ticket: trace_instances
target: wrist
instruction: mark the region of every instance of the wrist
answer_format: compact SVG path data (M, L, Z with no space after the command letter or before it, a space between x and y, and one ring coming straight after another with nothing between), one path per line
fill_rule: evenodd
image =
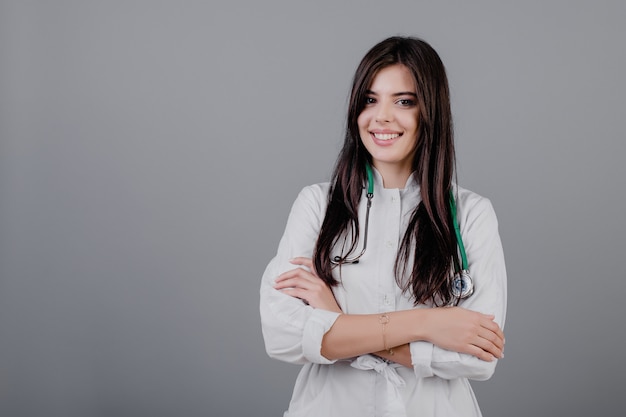
M415 325L413 326L414 332L414 341L426 341L430 342L430 324L432 320L433 308L420 308L413 310L416 316L414 321Z

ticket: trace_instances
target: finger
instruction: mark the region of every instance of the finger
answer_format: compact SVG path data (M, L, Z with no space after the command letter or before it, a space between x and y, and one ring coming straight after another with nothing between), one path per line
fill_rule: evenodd
M479 333L481 332L485 335L489 335L488 339L500 345L504 345L504 335L500 328L496 325L492 325L486 324L488 325L482 325L479 329Z
M277 277L275 278L275 282L279 282L288 279L298 276L300 272L301 268L296 268L285 272L281 274Z
M476 343L476 345L485 351L497 358L503 358L503 345L500 339L496 337L493 333L487 332L481 332L478 336Z
M481 325L488 328L493 331L496 332L501 332L501 330L498 324L492 319L483 319L485 320L481 320Z
M311 278L313 277L311 273L302 268L295 268L293 269L285 272L279 275L275 280L275 282L279 282L288 279L296 277Z
M504 341L504 334L502 330L498 324L492 319L490 318L491 319L483 320L481 322L481 326L486 328L494 332L500 338ZM489 317L493 317L495 316L491 316Z
M468 344L458 351L461 353L469 354L476 357L481 360L490 362L496 359L491 353L476 345L472 344Z
M494 345L491 343L483 339L482 341L478 342L474 346L478 348L494 359L499 357L499 359L503 358L503 352Z
M292 278L284 279L274 284L274 288L278 289L291 288L299 288L308 289L310 284L309 281L301 277L290 277Z
M504 336L502 332L499 328L494 329L492 328L488 328L482 327L484 328L479 329L478 335L486 339L495 344L501 351L504 347Z
M294 287L301 288L318 293L328 288L320 279L310 274L305 272L304 274L299 274L294 276L290 276L286 278L282 278L281 280L274 283L274 288L278 289Z
M307 291L303 289L299 288L284 288L286 289L281 289L281 292L292 297L301 299L307 302L308 303L306 299L306 295Z
M467 354L468 353L472 355L477 357L477 358L487 362L491 362L496 359L495 358L492 354L476 346L471 346L468 350Z
M495 339L490 339L502 349L504 347L505 341L504 333L502 331L498 326L495 330L493 329L488 329L492 332Z
M290 263L297 265L300 265L305 266L313 270L313 264L312 259L304 257L297 257L290 260Z

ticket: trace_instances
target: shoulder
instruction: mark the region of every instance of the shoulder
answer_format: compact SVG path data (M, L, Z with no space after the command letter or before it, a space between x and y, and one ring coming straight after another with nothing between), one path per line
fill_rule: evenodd
M328 202L328 192L331 184L327 183L319 183L306 186L300 191L294 203L294 207L298 206L302 206L319 211L325 210Z
M491 204L488 198L481 195L475 192L462 187L455 184L452 189L455 191L455 198L457 198L457 205L466 209L473 207L478 206L478 207Z
M472 191L457 185L455 185L455 196L457 199L457 204L459 215L459 217L467 223L470 223L478 219L481 219L485 221L492 222L497 226L497 220L493 206L489 199Z
M316 184L305 186L299 193L292 206L290 216L294 218L303 219L307 219L321 224L324 215L328 204L328 199L329 183L319 183Z
M311 202L325 202L328 198L328 192L331 185L327 182L319 183L306 186L300 191L298 195L297 200L303 200Z

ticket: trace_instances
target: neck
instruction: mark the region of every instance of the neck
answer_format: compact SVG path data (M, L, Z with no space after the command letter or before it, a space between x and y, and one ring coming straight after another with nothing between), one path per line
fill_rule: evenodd
M402 189L404 188L411 173L411 166L400 166L396 164L385 164L378 163L373 164L383 178L383 188L397 188Z

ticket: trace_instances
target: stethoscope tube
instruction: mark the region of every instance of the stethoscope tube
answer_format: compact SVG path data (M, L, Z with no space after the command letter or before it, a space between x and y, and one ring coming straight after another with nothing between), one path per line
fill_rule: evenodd
M455 266L455 274L452 283L452 292L455 297L462 299L466 298L472 295L474 290L473 280L469 274L468 263L466 252L462 239L459 225L457 217L457 208L453 192L451 189L449 199L452 219L455 232L457 245L461 258L461 267L459 268L457 259L454 260Z
M363 247L360 253L356 256L349 258L347 255L343 257L337 256L331 259L331 263L338 265L346 263L354 264L359 262L359 259L363 256L365 252L367 247L367 243L369 223L369 217L373 195L374 185L373 174L371 166L368 164L366 164L366 171L368 182L368 188L366 196L367 198L366 214L363 244Z

